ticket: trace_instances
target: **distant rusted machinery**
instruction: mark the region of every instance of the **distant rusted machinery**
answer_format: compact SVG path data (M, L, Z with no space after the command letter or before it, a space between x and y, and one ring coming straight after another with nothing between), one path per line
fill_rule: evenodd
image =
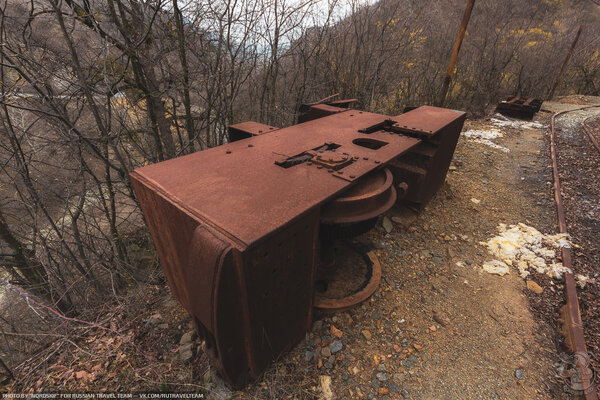
M331 263L336 256L332 251L336 238L364 232L401 197L416 206L427 203L443 183L465 118L464 112L425 106L397 116L388 116L350 109L348 101L326 101L302 106L298 124L283 129L250 121L229 127L230 143L135 170L130 177L173 294L193 317L210 361L233 387L240 387L258 378L274 357L294 346L311 327L316 294L318 266ZM359 292L338 301L320 301L321 308L344 308L364 300L376 289L380 272L375 266Z
M542 104L542 100L534 98L523 98L519 96L508 97L507 101L502 101L498 103L495 111L507 116L531 120L535 113L539 112Z

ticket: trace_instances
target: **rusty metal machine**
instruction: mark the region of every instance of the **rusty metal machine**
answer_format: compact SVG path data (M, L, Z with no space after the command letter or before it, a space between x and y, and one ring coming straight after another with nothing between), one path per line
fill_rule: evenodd
M137 169L130 177L173 294L193 317L210 361L233 387L240 387L259 377L274 357L297 344L312 325L317 265L325 259L328 238L368 230L379 215L388 210L400 197L417 206L427 203L444 181L465 117L464 112L425 106L397 116L389 116L350 109L348 101L310 103L301 110L300 124L279 128L250 121L229 127L230 143L214 148ZM373 277L365 290L367 297L377 287ZM348 304L362 300L353 298Z
M523 98L519 96L510 96L506 101L502 101L498 103L495 111L507 116L531 120L535 113L539 112L542 104L542 100L534 98Z

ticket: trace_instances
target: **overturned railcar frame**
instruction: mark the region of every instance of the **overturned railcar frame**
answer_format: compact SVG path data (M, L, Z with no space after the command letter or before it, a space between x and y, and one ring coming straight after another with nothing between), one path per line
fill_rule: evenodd
M312 326L320 226L329 221L342 221L337 213L356 213L355 209L337 209L349 205L337 199L375 171L388 168L382 176L392 176L393 186L383 185L386 194L371 193L368 201L357 200L352 204L370 206L381 211L395 201L398 184L405 193L405 199L417 205L425 204L443 183L465 118L464 112L425 106L397 116L389 116L349 109L344 102L337 104L308 104L303 111L303 123L281 128L252 123L233 125L229 130L232 142L221 146L137 169L130 176L173 294L193 317L211 362L232 386L239 387L259 377L274 357L295 345ZM378 216L363 212L355 221Z

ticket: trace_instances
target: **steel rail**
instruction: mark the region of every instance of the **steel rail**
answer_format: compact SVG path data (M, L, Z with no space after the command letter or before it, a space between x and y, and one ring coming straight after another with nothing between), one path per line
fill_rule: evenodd
M586 123L591 117L591 116L584 119L581 124L584 130L588 136L590 140L597 150L600 152L600 144L597 137L593 134L592 130L586 124Z
M565 290L566 306L562 309L565 328L565 333L567 341L574 353L588 355L587 350L580 311L575 280L572 272L565 272ZM600 105L594 105L571 110L562 111L553 114L551 120L551 136L550 140L552 164L554 180L554 192L557 209L557 216L560 233L568 234L564 207L563 203L556 151L556 126L555 121L556 117L569 112L585 110L591 108L600 107ZM594 381L593 374L590 378L588 372L588 365L584 365L581 359L577 357L577 365L584 389L583 398L586 400L598 400L598 396ZM562 247L561 250L563 265L573 272L571 248L566 247Z

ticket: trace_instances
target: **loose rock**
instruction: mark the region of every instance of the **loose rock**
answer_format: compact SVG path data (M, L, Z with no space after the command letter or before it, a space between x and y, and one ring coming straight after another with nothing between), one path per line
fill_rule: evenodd
M319 377L321 396L318 398L321 400L331 400L335 398L335 395L331 387L331 377L326 375L322 375Z
M336 337L337 338L342 338L343 334L343 332L335 327L334 325L331 325L330 331L332 336Z
M379 372L381 373L377 373L376 376L379 381L387 381L388 378L386 373L384 372Z
M196 338L196 332L192 330L187 332L183 335L182 336L180 340L180 345L182 345L190 343Z
M331 353L334 354L342 350L343 349L343 345L341 341L337 340L332 343L331 342L330 349Z
M544 289L538 284L534 281L530 280L526 282L527 288L537 294L542 294L542 293Z
M389 218L387 217L383 217L382 224L383 227L386 232L389 233L392 231L393 227L393 226Z

